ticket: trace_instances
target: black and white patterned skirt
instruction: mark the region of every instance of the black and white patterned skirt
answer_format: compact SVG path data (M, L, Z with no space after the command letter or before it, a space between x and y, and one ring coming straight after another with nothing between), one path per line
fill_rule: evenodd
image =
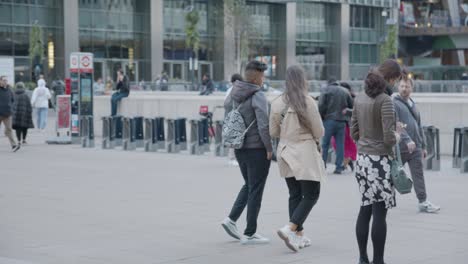
M396 206L395 191L391 177L390 170L390 164L391 160L388 156L384 156L363 154L360 153L358 156L356 170L356 176L359 186L360 193L362 194L362 201L361 206L367 206L377 202L385 202L386 208L389 209Z

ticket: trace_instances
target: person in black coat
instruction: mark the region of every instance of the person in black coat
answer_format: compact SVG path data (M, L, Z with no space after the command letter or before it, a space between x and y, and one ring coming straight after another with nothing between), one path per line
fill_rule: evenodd
M34 128L32 117L32 107L29 96L25 92L25 88L24 83L20 82L16 84L15 97L15 101L13 105L13 113L12 126L16 133L18 144L26 144L26 139L27 133L29 128Z

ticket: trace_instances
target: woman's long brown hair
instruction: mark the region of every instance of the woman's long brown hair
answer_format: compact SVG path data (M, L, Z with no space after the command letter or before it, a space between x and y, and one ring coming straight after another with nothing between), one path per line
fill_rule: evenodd
M286 72L286 79L284 97L285 102L289 107L293 108L297 115L300 125L308 129L308 130L312 130L311 125L307 119L307 103L306 98L308 91L308 86L304 71L302 67L294 65L289 67Z

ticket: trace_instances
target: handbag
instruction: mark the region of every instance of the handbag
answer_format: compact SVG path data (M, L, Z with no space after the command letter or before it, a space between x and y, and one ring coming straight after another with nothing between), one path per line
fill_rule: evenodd
M401 159L399 144L397 142L396 147L396 159L392 160L391 163L391 176L395 189L401 194L406 194L411 192L413 186L413 182L411 178L409 178L405 170L404 169Z

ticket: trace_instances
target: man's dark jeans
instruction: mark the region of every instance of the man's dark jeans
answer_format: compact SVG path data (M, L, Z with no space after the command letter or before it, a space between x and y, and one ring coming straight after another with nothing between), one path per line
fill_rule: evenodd
M344 146L345 130L346 122L342 121L330 120L325 120L324 122L325 134L322 141L322 156L326 165L328 157L328 151L330 146L331 138L334 137L336 144L336 171L343 171L344 151Z
M267 158L267 154L265 149L243 149L239 150L235 150L235 155L239 164L240 169L245 182L240 191L230 213L229 218L234 221L237 221L247 205L247 226L243 235L250 236L256 233L257 225L257 220L261 206L262 198L265 185L269 171L270 166L270 162Z
M111 115L114 116L117 114L117 106L118 102L124 98L129 96L129 93L125 93L117 92L113 94L111 98Z

